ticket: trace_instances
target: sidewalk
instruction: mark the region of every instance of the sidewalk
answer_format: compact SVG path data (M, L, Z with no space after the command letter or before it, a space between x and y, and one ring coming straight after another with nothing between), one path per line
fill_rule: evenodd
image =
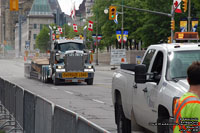
M93 64L94 66L96 71L113 71L120 68L120 66L114 66L116 67L106 64L102 64L96 65L94 62ZM112 69L115 68L117 69Z

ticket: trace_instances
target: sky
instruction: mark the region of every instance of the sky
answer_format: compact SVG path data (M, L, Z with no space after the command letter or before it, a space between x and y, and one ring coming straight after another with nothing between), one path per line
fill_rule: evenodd
M84 0L58 0L60 7L61 7L62 11L69 15L70 15L71 10L73 5L73 2L75 2L75 7L77 11L79 7L79 6L82 2Z

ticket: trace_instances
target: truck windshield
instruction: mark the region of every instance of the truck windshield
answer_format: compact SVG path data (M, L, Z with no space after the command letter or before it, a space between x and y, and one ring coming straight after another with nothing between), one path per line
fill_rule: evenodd
M58 45L54 48L61 51L62 52L64 52L70 50L83 50L84 49L84 45L82 43L78 43L68 42L69 43L65 43L57 44Z
M168 55L168 61L167 74L167 78L168 80L177 79L186 78L187 76L187 68L193 63L191 62L198 61L200 60L200 51L198 50L194 50L192 51L179 51L169 52Z

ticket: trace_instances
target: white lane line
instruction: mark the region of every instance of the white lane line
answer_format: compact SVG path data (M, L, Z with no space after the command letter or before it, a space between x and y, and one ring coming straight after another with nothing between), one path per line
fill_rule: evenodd
M73 94L75 93L68 91L64 91L67 93L72 95Z
M98 103L104 104L104 102L99 100L93 99L91 99L95 102L99 102Z
M57 90L59 88L54 87L50 87L54 90Z

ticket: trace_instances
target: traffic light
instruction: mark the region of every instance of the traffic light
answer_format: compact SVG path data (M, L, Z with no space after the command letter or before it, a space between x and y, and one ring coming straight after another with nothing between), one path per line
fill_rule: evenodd
M109 20L115 20L116 18L116 6L110 6L109 9Z
M168 43L171 43L171 37L172 36L168 37Z
M183 9L185 13L187 10L187 6L188 0L182 0L183 2Z
M10 0L10 11L18 11L19 9L19 0Z
M173 19L171 22L171 29L174 30L175 30L175 21Z

